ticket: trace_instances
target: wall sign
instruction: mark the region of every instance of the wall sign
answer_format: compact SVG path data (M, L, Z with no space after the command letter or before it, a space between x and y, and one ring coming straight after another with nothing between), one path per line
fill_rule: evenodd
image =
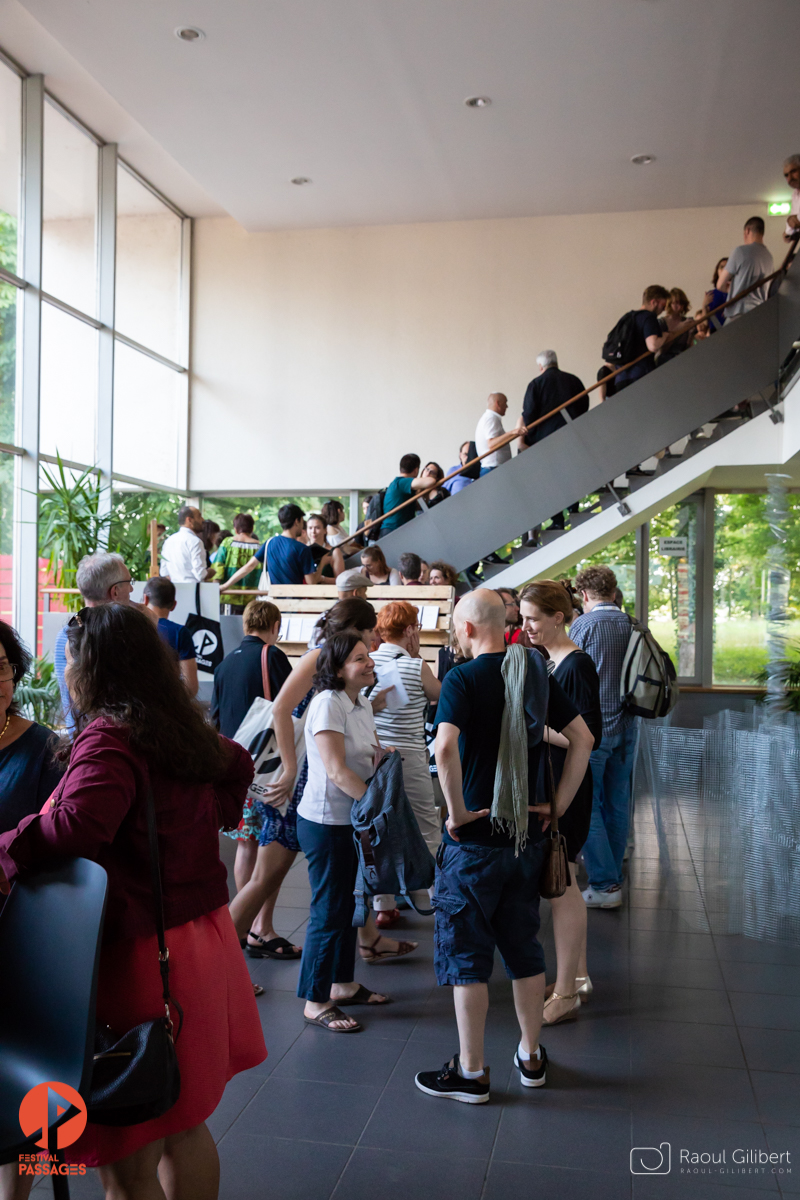
M658 537L659 551L660 556L688 557L688 537Z

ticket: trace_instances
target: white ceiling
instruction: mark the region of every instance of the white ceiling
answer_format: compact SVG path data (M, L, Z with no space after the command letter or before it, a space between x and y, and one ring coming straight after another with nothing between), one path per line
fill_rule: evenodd
M217 204L250 230L669 208L741 203L784 197L781 160L800 148L797 112L799 0L411 0L87 0L23 0L26 9ZM188 45L172 34L177 25L198 25L208 36ZM493 97L489 109L468 110L463 99L477 93ZM645 151L658 157L650 167L631 166L630 156ZM297 175L312 177L308 187L290 185Z

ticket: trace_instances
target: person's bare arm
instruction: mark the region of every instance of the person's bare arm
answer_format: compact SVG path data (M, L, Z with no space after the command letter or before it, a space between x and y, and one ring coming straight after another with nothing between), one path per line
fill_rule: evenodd
M266 787L266 803L277 807L291 797L296 782L297 764L292 713L311 688L319 653L317 649L304 656L283 684L273 704L272 716L278 751L282 766L282 772L278 780Z
M555 796L557 816L561 817L567 810L573 799L589 765L589 758L594 745L594 738L583 718L579 715L561 731L568 744L566 758ZM528 806L534 812L544 818L544 829L549 825L550 804Z
M191 696L196 696L199 688L197 665L196 659L184 659L180 661L180 672L184 683L188 691Z
M355 800L360 799L367 790L366 783L357 776L346 764L344 734L337 731L323 730L314 735L326 774L333 784Z
M654 353L662 347L670 334L666 333L662 335L651 335L646 338L646 345L648 350Z
M304 580L305 584L311 586L320 584L323 580L323 573L324 569L332 560L332 554L328 551L320 560L314 573L304 575Z
M554 746L565 749L569 749L569 741L564 735L546 726L544 731L543 740Z
M231 578L226 581L224 585L220 585L222 591L233 586L246 577L246 575L257 567L262 567L261 562L254 556L243 566L237 570Z
M441 682L436 678L427 662L423 661L421 669L420 681L427 700L431 703L436 703L439 698L441 690Z
M458 727L444 721L438 726L435 747L435 753L438 775L446 800L448 812L446 827L451 836L458 842L458 828L490 814L490 808L473 812L467 809L463 797L463 779L458 745L459 731Z
M728 293L731 285L732 277L725 267L719 272L719 274L716 286L717 290Z

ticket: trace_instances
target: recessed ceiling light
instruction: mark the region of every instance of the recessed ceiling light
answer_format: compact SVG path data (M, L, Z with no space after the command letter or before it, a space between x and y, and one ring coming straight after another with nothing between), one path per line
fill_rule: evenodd
M195 42L203 39L205 35L203 31L196 27L182 26L175 29L174 33L177 38L186 42Z
M309 184L313 181L308 177L299 176L291 179L290 182L294 185L300 186Z
M656 161L655 155L645 154L638 154L631 157L631 163L638 165L648 165Z
M492 103L491 98L484 96L473 96L467 98L464 102L466 106L473 108L481 108L488 107Z

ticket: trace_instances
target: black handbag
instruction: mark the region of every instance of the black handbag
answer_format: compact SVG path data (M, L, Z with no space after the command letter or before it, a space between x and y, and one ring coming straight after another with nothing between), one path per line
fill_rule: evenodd
M184 624L192 639L196 654L197 667L201 670L213 674L225 657L221 629L221 623L217 620L201 616L200 585L198 581L195 592L195 613L188 614Z
M111 1126L126 1126L138 1124L164 1114L178 1101L181 1083L175 1045L183 1019L182 1009L169 993L169 951L165 943L163 903L153 788L148 785L146 805L151 872L159 950L158 955L165 1015L143 1023L119 1037L106 1025L96 1031L94 1060L88 1105L88 1119L97 1124ZM178 1031L174 1031L169 1004L177 1010L180 1020Z

